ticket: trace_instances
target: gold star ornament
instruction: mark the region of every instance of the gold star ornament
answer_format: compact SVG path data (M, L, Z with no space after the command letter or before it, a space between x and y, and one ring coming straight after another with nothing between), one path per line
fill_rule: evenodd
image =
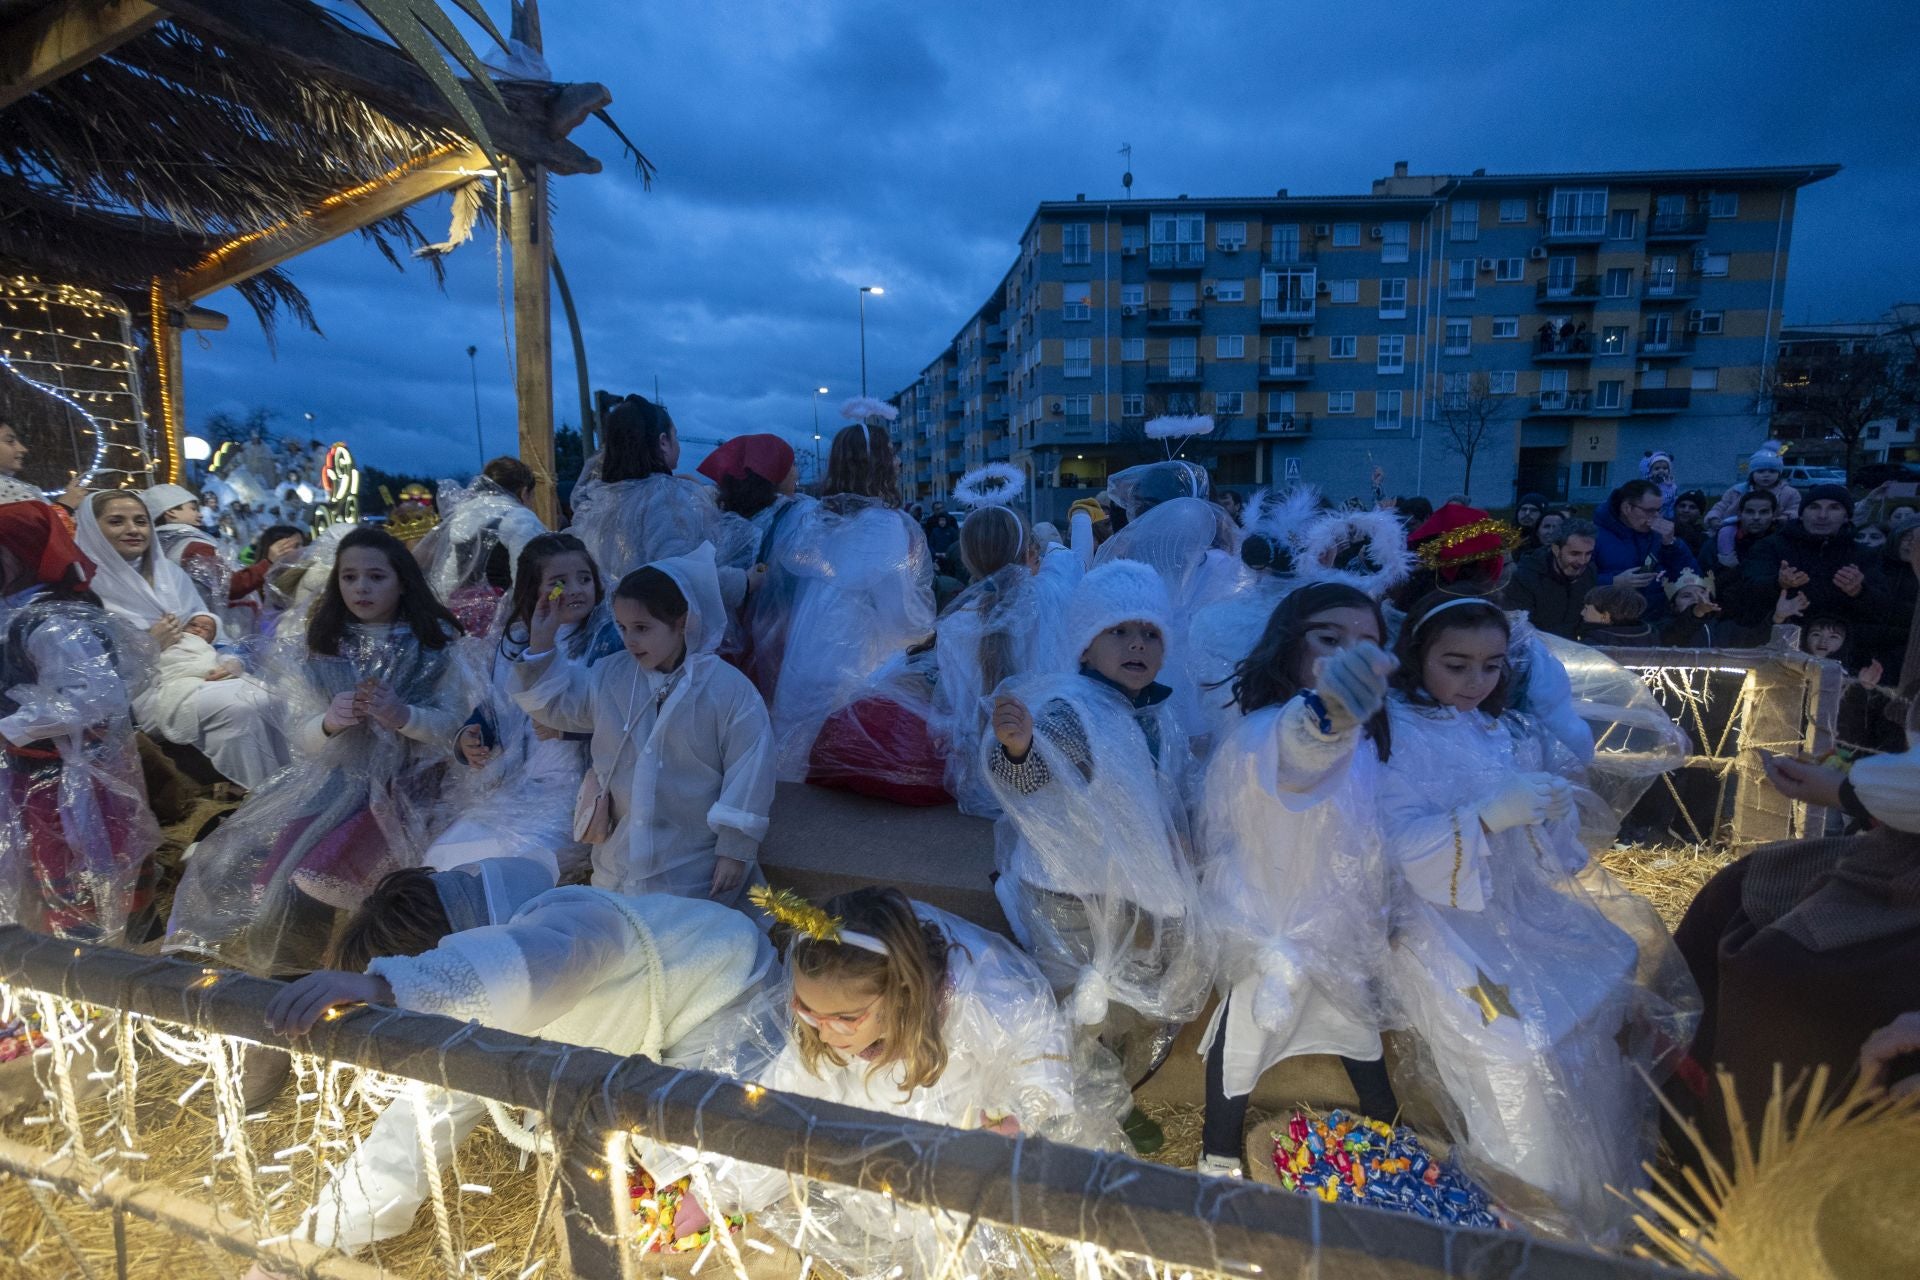
M1458 990L1478 1007L1483 1020L1483 1026L1492 1024L1498 1016L1504 1015L1518 1019L1518 1015L1509 998L1508 987L1494 983L1484 970L1476 967L1476 985Z

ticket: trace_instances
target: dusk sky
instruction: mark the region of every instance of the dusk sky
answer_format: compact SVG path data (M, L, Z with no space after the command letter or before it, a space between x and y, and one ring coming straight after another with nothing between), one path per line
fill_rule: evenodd
M606 170L553 181L555 244L581 309L594 385L662 396L688 438L777 430L810 444L812 388L824 384L823 421L859 386L857 286L885 287L868 305L869 389L884 397L915 377L998 283L1037 201L1122 198L1120 145L1130 143L1137 196L1359 193L1403 158L1416 174L1841 162L1843 173L1801 192L1785 304L1788 321L1874 318L1896 302L1920 300L1920 181L1910 85L1920 48L1920 7L1906 0L1841 4L1729 3L1298 4L792 3L635 4L622 0L549 0L543 11L548 59L558 79L607 83L614 116L660 170L647 192L605 128L591 121L573 135ZM272 354L243 302L229 292L206 300L234 320L227 333L187 335L185 381L190 430L213 411L269 407L292 429L311 411L318 436L347 439L369 464L445 474L478 464L467 346L476 345L486 453L514 451L516 423L493 235L485 227L449 260L445 291L418 265L400 274L354 238L292 262L326 336L282 326ZM572 353L555 303L556 420L578 422ZM446 233L445 200L415 209L431 238ZM504 27L505 0L488 4Z

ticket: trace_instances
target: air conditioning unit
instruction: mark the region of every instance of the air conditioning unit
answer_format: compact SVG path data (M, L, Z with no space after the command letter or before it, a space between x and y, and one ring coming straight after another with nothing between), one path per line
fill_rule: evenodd
M1481 258L1478 269L1482 272L1492 272L1496 270L1496 259L1492 258Z
M1134 304L1123 304L1121 310L1124 317L1132 317L1137 315L1139 308Z
M1128 257L1137 256L1141 250L1139 245L1128 244L1123 246L1121 251L1123 257Z
M1324 224L1314 224L1313 231L1316 238L1328 238L1331 234L1331 225L1322 223Z
M1383 239L1383 228L1379 225L1373 225L1370 229L1369 234L1369 239L1377 241Z
M1693 265L1696 270L1703 269L1708 256L1708 250L1703 246L1694 248L1692 256Z
M1216 291L1214 286L1209 285L1205 287L1203 292L1205 298L1211 299L1216 296Z
M1530 249L1529 257L1533 260L1544 260L1549 256L1545 246L1535 246Z
M1535 214L1543 217L1547 214L1548 208L1548 201L1544 198L1536 199Z
M1316 285L1316 296L1331 296L1331 287L1329 282L1321 281Z
M1062 402L1053 402L1051 406L1050 412L1055 415L1059 415L1063 413L1064 409Z
M1244 240L1236 239L1223 239L1218 242L1218 249L1224 253L1236 253L1244 247Z

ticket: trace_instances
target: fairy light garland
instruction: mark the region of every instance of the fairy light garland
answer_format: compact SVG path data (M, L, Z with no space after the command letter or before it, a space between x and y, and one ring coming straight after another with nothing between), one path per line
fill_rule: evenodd
M173 368L170 347L165 335L169 320L165 295L160 279L154 276L150 285L149 295L151 344L160 403L162 452L160 469L169 483L179 483L179 447L181 427L176 410L176 385L177 371Z
M139 354L130 310L115 298L93 290L17 276L0 279L0 369L28 391L72 413L79 430L69 430L75 447L68 478L87 487L103 487L101 481L145 483L151 461L146 447L147 425L136 366ZM26 427L36 419L31 402L15 406L16 427ZM45 490L49 498L61 492L62 486Z

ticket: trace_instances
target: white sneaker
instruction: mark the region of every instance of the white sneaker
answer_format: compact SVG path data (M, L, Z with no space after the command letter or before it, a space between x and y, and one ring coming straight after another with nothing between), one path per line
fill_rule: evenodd
M1205 1176L1232 1178L1241 1178L1245 1176L1240 1162L1234 1158L1203 1153L1196 1166L1196 1171Z

